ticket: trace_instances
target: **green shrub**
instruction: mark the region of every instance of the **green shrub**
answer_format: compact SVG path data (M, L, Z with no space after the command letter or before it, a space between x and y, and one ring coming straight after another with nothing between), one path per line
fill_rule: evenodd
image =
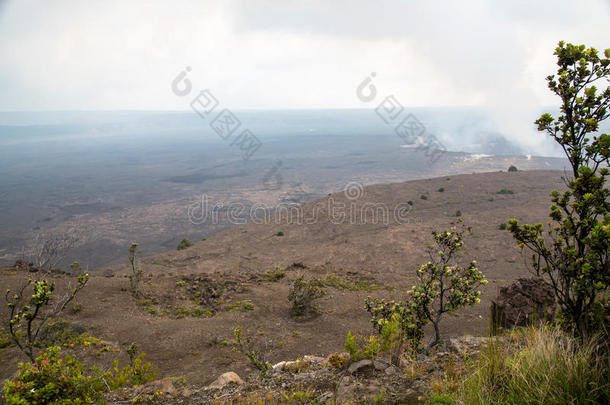
M422 194L420 197L420 199L425 200L429 199L428 198L426 195Z
M455 217L461 217L462 215L462 214L461 210L457 210L455 213Z
M276 234L276 236L280 236L278 237L284 236L284 232L282 231L278 231Z
M514 194L514 191L510 189L500 189L496 194L506 195L510 195Z
M372 335L367 338L361 335L353 335L348 331L344 345L344 350L350 354L350 360L353 362L365 359L375 359L381 350L381 345L380 340L377 336Z
M5 402L10 405L44 404L65 405L93 403L109 390L115 390L130 386L143 384L154 380L157 370L148 362L143 362L144 352L137 356L137 346L133 343L128 350L130 361L129 365L119 370L118 360L115 360L113 369L103 373L98 367L88 367L72 356L61 357L61 349L57 346L51 346L32 362L20 363L18 372L14 379L6 381L4 387Z
M444 187L440 187L438 190L438 192L444 192L445 191Z
M278 267L277 267L272 271L270 271L263 274L263 278L265 281L272 282L276 282L284 278L286 274L286 272Z
M303 276L299 276L293 283L289 292L288 300L292 303L290 312L293 317L301 317L306 315L319 313L319 309L315 303L316 300L324 296L323 283L316 279L305 281Z
M499 225L498 229L501 230L507 230L507 224L505 223L503 223Z
M254 310L255 308L254 304L249 300L241 300L243 301L238 301L229 305L227 308L228 311L236 311L245 312Z
M113 363L113 370L104 373L103 376L105 382L111 390L115 390L130 386L141 385L154 380L156 376L157 372L156 368L149 362L144 362L145 353L138 354L138 348L136 344L132 343L127 350L130 359L129 364L121 369L119 369L119 362L115 359Z
M10 405L43 404L86 404L91 403L102 396L107 389L97 370L88 368L72 356L60 357L60 348L55 346L49 348L32 363L19 363L19 370L15 378L6 382L4 386L5 402Z
M518 170L516 166L512 165L510 165L508 169L508 172L517 172Z
M238 326L234 331L234 336L236 341L237 347L242 353L246 355L251 364L259 370L265 377L269 377L269 372L272 368L272 364L264 358L264 353L260 350L255 349L250 337L246 335L244 338L243 333L241 326Z
M181 240L177 247L177 250L183 250L193 246L193 243L189 240L185 238Z

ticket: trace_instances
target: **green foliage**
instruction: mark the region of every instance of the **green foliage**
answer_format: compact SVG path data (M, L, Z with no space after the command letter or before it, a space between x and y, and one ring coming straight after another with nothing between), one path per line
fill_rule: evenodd
M464 375L457 377L457 384L446 380L441 390L430 398L429 403L500 404L606 404L610 402L610 366L608 358L598 341L592 340L582 344L557 329L545 328L531 328L513 332L502 340L490 339L485 348L482 348L477 361L470 364ZM439 402L435 398L443 398L445 402Z
M438 192L444 192L445 191L444 187L440 187L438 190Z
M329 274L323 279L323 284L326 286L335 288L339 290L356 291L371 291L376 290L382 288L373 282L374 281L359 278L351 279L344 278L335 274Z
M193 246L193 242L185 238L181 240L177 247L177 250L183 250Z
M508 228L506 223L501 223L498 227L499 230L507 230L507 228Z
M60 357L61 352L59 347L51 347L32 362L20 363L18 372L13 380L8 380L4 386L5 402L10 405L45 404L67 405L72 404L89 404L102 396L106 389L104 383L97 370L88 368L72 356Z
M85 287L89 279L89 274L83 274L80 264L76 262L70 265L74 272L79 271L77 278L77 285L73 288L69 286L67 291L63 296L55 297L53 293L55 289L55 285L47 280L34 280L30 278L16 291L7 290L5 297L10 314L7 323L9 334L19 349L33 362L35 358L35 347L41 331L48 320L58 316L75 297L80 290Z
M276 234L276 236L280 236L278 237L284 236L284 232L282 231L278 231Z
M238 326L234 331L234 336L236 341L237 347L242 353L246 355L251 364L259 370L265 377L269 377L269 372L272 368L272 364L266 360L262 351L254 349L253 344L249 336L243 336L243 332L241 326Z
M367 338L359 334L353 335L348 331L344 345L345 350L350 354L350 358L353 362L365 359L375 359L380 352L381 348L381 343L379 337L372 335Z
M496 194L506 195L510 195L514 194L514 190L508 189L500 189Z
M396 363L405 348L412 355L420 350L423 337L423 328L429 322L433 324L435 333L434 339L429 343L426 351L440 342L440 333L439 324L444 313L456 311L465 306L478 303L480 294L479 287L487 283L483 275L478 269L475 261L471 261L467 266L459 266L456 257L463 246L463 230L458 230L454 227L450 231L438 233L433 231L435 246L429 249L428 253L431 260L420 267L417 273L418 282L407 293L409 298L405 301L387 301L380 299L373 300L368 297L365 301L365 308L370 313L373 326L381 336L382 348L391 352L392 362Z
M319 313L319 309L315 302L317 299L322 298L325 294L322 282L316 279L312 279L308 281L304 281L304 276L300 275L293 283L289 291L288 300L292 303L290 312L291 316L298 318L310 314L315 314Z
M227 311L235 311L246 312L254 310L255 308L254 304L249 300L241 300L243 301L238 301L231 304L227 307Z
M132 274L129 275L130 285L130 290L133 296L137 298L141 295L139 289L140 283L143 277L143 272L138 263L137 258L137 253L138 243L133 242L130 246L128 258L131 266Z
M488 283L477 267L476 261L472 261L466 266L460 266L456 260L457 253L462 249L464 231L454 228L450 231L438 233L432 232L436 246L428 251L431 261L421 266L417 272L418 282L408 293L417 307L434 326L435 338L428 346L428 350L440 342L439 323L444 313L455 311L467 305L473 305L480 302L480 292L477 288Z
M536 122L538 129L550 136L561 146L570 162L572 179L566 179L567 190L561 193L555 190L551 194L552 203L546 230L542 223L520 225L516 218L509 221L509 228L520 247L528 249L532 254L532 267L536 274L552 287L563 314L573 325L573 329L583 337L591 333L586 323L586 316L593 309L598 295L610 289L610 205L608 198L610 192L605 185L610 154L610 135L598 132L599 124L609 116L610 88L607 84L610 77L610 50L605 51L605 58L600 58L596 49L560 42L555 51L558 68L556 75L547 76L548 88L562 100L560 115L556 119L550 114L543 114ZM598 92L597 83L607 86Z
M455 217L461 217L462 215L462 214L461 210L456 210L455 215Z
M368 296L365 302L365 308L371 315L371 321L375 330L381 335L382 350L390 352L392 363L398 365L400 357L405 350L412 356L420 351L422 341L424 336L423 329L427 321L422 311L412 299L405 302L399 301L386 301L382 299L372 299Z
M263 274L263 278L265 281L272 282L276 282L284 278L286 274L286 272L278 267L277 267L272 271L270 271Z
M111 390L115 390L136 385L141 385L154 380L158 370L149 362L144 362L145 353L137 354L138 350L136 343L132 343L127 350L130 360L129 364L120 369L118 360L116 358L113 363L113 369L102 374L103 379Z
M508 169L508 172L517 172L518 170L516 166L512 165L510 165Z
M428 198L426 195L422 194L421 196L420 194L420 199L425 200L429 199Z

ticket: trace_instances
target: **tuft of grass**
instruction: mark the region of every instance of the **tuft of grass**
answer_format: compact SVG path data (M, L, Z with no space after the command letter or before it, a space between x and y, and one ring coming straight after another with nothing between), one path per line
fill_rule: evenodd
M328 287L332 287L339 290L358 291L364 291L368 292L376 290L383 288L382 287L369 280L363 279L349 279L343 278L335 274L328 274L323 281L323 284Z
M434 403L495 404L597 404L610 403L610 360L601 347L602 341L594 339L584 343L579 342L559 329L552 327L531 328L511 332L504 341L491 337L486 348L482 349L478 361L473 363L459 384L455 385L455 376L451 377L452 381L446 381L445 390L439 389L428 401ZM454 402L434 402L435 398L451 398ZM452 384L458 388L451 389Z
M515 193L514 190L508 189L501 189L495 194L507 195L511 195Z
M272 282L276 282L284 278L286 274L286 272L278 268L275 269L275 270L264 273L262 277L265 281Z
M284 236L284 235L283 231L278 231L276 234L276 236L280 236L278 237Z
M426 195L422 194L420 197L420 199L425 200L429 199L428 198Z
M243 301L238 301L230 304L227 308L227 311L235 311L246 312L254 310L255 308L254 304L249 300L241 300Z

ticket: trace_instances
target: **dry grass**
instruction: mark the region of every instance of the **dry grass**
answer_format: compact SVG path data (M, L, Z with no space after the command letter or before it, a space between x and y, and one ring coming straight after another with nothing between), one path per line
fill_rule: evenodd
M485 404L597 404L610 403L610 361L606 351L601 350L600 340L592 340L582 345L556 328L546 327L542 328L531 328L510 332L509 339L501 342L492 338L476 362L470 365L469 370L465 377L448 378L445 383L430 399L430 403ZM456 385L456 381L461 379L460 384Z

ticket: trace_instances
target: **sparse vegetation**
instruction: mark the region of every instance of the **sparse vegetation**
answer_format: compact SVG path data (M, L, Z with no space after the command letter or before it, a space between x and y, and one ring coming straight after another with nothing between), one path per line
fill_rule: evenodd
M510 195L514 194L514 190L508 189L502 189L498 191L497 190L496 194L505 195Z
M8 321L8 331L12 339L20 350L33 362L35 358L35 347L41 331L47 321L59 315L75 297L81 289L85 287L89 279L89 274L82 274L82 267L75 261L71 266L73 272L79 272L76 286L68 285L67 290L62 296L55 293L55 284L45 279L35 281L31 277L16 291L7 290L5 297L10 314Z
M340 290L355 291L371 291L383 288L374 283L375 282L370 280L359 278L344 278L335 274L329 274L323 279L323 284L326 286L335 288Z
M455 215L455 217L461 217L462 215L462 214L461 210L456 210Z
M423 194L419 197L421 198L419 199L426 200L428 199L427 195Z
M288 300L290 301L291 305L290 313L292 317L299 318L311 314L315 314L319 313L319 309L315 301L325 295L322 282L316 279L305 281L304 276L300 275L293 283L289 292Z
M227 306L227 311L235 311L246 312L254 310L255 308L254 304L249 300L243 300L235 302Z
M285 277L286 273L283 269L282 271L278 266L274 270L267 272L263 274L263 279L266 281L271 282L275 282L279 281Z
M135 298L140 297L141 293L139 289L141 281L143 277L143 272L137 260L137 253L138 243L133 242L130 246L128 259L130 263L132 272L129 276L130 284L130 290L132 294Z
M177 250L183 250L195 245L188 239L185 238L181 240L177 247Z
M250 337L246 335L244 338L242 327L238 326L234 331L234 335L236 342L237 347L239 351L246 355L251 364L259 370L265 377L269 377L269 372L273 365L264 358L264 354L262 350L257 350L253 348L253 344Z

